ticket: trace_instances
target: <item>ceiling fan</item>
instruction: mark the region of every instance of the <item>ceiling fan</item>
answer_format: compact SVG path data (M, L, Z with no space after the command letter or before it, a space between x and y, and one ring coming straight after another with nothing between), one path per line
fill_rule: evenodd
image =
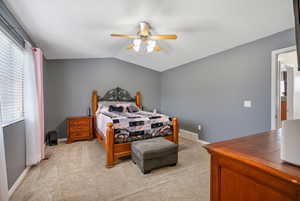
M145 22L140 22L139 25L139 29L136 35L116 34L111 34L112 37L122 37L127 38L134 39L133 42L128 45L127 49L132 49L136 51L138 53L143 45L146 48L147 52L160 51L161 47L157 44L156 40L173 40L177 39L177 35L152 35L150 29L151 31L151 27L149 23Z

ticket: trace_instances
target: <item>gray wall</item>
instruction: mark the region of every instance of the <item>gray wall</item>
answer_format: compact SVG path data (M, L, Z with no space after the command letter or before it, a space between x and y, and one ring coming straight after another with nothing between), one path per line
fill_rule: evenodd
M4 142L5 148L5 152L7 171L8 183L8 187L11 188L12 186L21 174L26 167L26 147L25 130L25 126L24 121L20 121L18 122L10 125L3 128Z
M45 121L46 127L46 131L58 129L60 137L66 137L66 126L65 121L66 117L85 115L87 114L87 109L90 105L91 94L93 89L98 90L98 95L104 95L105 92L110 89L119 86L129 91L133 97L137 91L141 91L142 95L142 103L145 108L151 110L155 108L159 109L160 101L160 73L155 71L151 70L132 64L115 59L108 58L106 59L89 59L67 60L53 60L47 61L45 68L45 109L46 117Z
M294 30L288 30L269 37L258 40L206 58L163 72L161 76L161 107L163 112L180 118L181 127L187 130L197 132L197 125L202 124L204 129L199 137L205 140L212 142L246 135L263 131L270 129L271 85L271 54L272 50L295 45ZM252 100L253 108L243 108L243 100Z

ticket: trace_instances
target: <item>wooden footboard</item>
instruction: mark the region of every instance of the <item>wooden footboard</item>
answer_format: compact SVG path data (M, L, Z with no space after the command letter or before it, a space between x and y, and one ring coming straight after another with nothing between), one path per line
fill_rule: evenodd
M97 91L93 91L92 98L92 103L93 125L93 131L99 142L99 143L103 145L106 153L106 167L109 168L113 167L116 162L119 158L131 155L131 143L129 143L115 144L114 139L114 132L113 123L108 123L106 129L105 140L102 136L96 125L96 113L98 105L98 100L99 98L97 94ZM176 118L172 118L172 135L170 136L166 136L165 138L177 144L178 144L179 132L179 128L178 119ZM136 103L138 107L141 107L140 96L140 92L137 92L136 97Z
M106 135L105 149L106 151L106 167L109 168L113 167L115 163L119 158L131 155L131 143L115 144L114 141L114 130L112 122L107 124ZM177 144L178 144L179 132L178 118L173 118L172 121L172 131L173 135L171 136L166 136L165 138Z

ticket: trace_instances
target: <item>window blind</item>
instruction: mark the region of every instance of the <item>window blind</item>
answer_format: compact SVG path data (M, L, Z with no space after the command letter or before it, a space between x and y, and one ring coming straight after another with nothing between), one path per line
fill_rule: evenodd
M22 49L18 46L6 35L0 30L0 113L1 111L0 120L2 125L5 124L16 121L24 116L23 102L24 96L23 94L24 90L24 54Z

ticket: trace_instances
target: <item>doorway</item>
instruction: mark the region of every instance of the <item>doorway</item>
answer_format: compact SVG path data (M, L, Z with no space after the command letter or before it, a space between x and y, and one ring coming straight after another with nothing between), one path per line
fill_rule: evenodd
M296 47L294 46L292 47L286 48L278 50L272 52L272 79L271 110L271 128L276 129L280 128L284 120L296 119L300 118L300 72L296 69L298 69L297 56Z

